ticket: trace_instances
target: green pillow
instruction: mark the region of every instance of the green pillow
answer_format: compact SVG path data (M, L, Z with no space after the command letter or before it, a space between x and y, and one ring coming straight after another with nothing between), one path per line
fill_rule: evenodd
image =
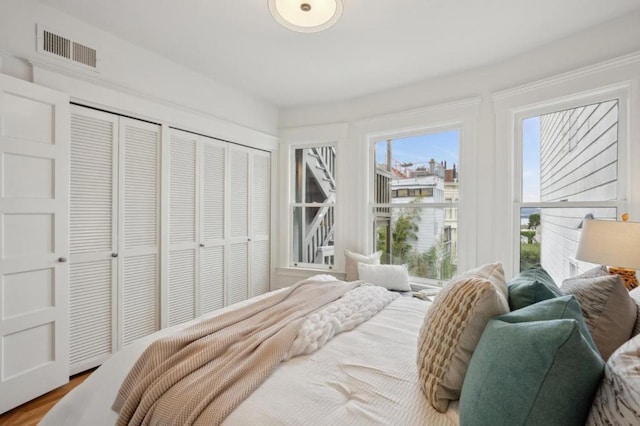
M490 320L473 355L463 383L459 408L461 425L509 425L584 425L604 370L604 364L586 328L578 303L572 295L548 300Z
M512 311L531 305L540 301L551 299L563 295L563 294L552 278L541 265L537 265L522 272L510 281L507 284L509 296L509 304Z

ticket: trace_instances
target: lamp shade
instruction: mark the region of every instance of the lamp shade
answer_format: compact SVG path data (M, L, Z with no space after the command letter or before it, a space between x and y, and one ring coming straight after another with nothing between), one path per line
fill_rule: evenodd
M596 220L584 220L582 230L575 259L587 262L632 269L640 269L640 222L627 222Z

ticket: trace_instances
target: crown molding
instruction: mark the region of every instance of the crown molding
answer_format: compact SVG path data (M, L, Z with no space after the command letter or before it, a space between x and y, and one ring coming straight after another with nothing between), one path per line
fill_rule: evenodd
M587 76L620 67L640 62L640 51L639 51L609 60L604 61L591 65L567 72L548 78L543 79L494 93L491 97L493 101L498 101L515 96L539 90L552 85L561 84L574 79Z

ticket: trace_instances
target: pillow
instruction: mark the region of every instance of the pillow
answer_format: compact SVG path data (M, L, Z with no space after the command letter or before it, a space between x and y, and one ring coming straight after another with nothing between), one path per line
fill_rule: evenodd
M541 265L537 265L522 272L510 281L507 284L509 295L509 305L511 310L519 309L531 305L540 301L557 297L563 294L547 271Z
M635 301L631 298L621 279L616 275L611 275L601 268L596 268L578 276L565 280L562 286L563 292L575 295L581 305L584 318L602 357L606 360L620 346L630 338L636 322L638 311Z
M605 373L591 409L587 423L589 425L598 425L637 424L640 413L640 336L636 336L622 346L612 354L605 367Z
M360 262L358 264L358 275L360 280L379 286L385 287L389 290L406 291L412 291L409 282L407 265L371 265Z
M383 251L379 251L368 256L353 252L345 249L345 270L346 274L345 281L353 281L358 280L358 263L361 263L377 265L380 264L380 257Z
M460 424L487 425L584 425L603 373L604 364L588 333L579 304L572 295L550 299L492 319L487 326L472 358L464 381L459 406Z
M487 323L492 317L509 312L506 286L503 269L500 263L486 265L454 278L437 294L432 305L427 311L418 339L418 354L417 358L419 381L423 392L432 406L438 411L445 412L450 401L458 400L469 361Z
M635 300L638 312L637 314L636 321L634 329L632 333L632 337L636 336L636 335L640 334L640 288L637 288L629 292L629 295Z

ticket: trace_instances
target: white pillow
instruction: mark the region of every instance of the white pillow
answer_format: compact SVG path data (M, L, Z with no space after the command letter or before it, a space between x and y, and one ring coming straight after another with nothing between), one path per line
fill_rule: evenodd
M411 291L411 289L408 278L408 272L407 265L373 265L362 263L358 263L358 271L359 279L369 283L387 288L388 290L407 291Z
M380 257L383 251L379 251L368 256L353 252L349 250L345 249L345 270L346 274L345 281L354 281L359 279L358 274L358 264L359 262L367 264L377 265L380 264Z

